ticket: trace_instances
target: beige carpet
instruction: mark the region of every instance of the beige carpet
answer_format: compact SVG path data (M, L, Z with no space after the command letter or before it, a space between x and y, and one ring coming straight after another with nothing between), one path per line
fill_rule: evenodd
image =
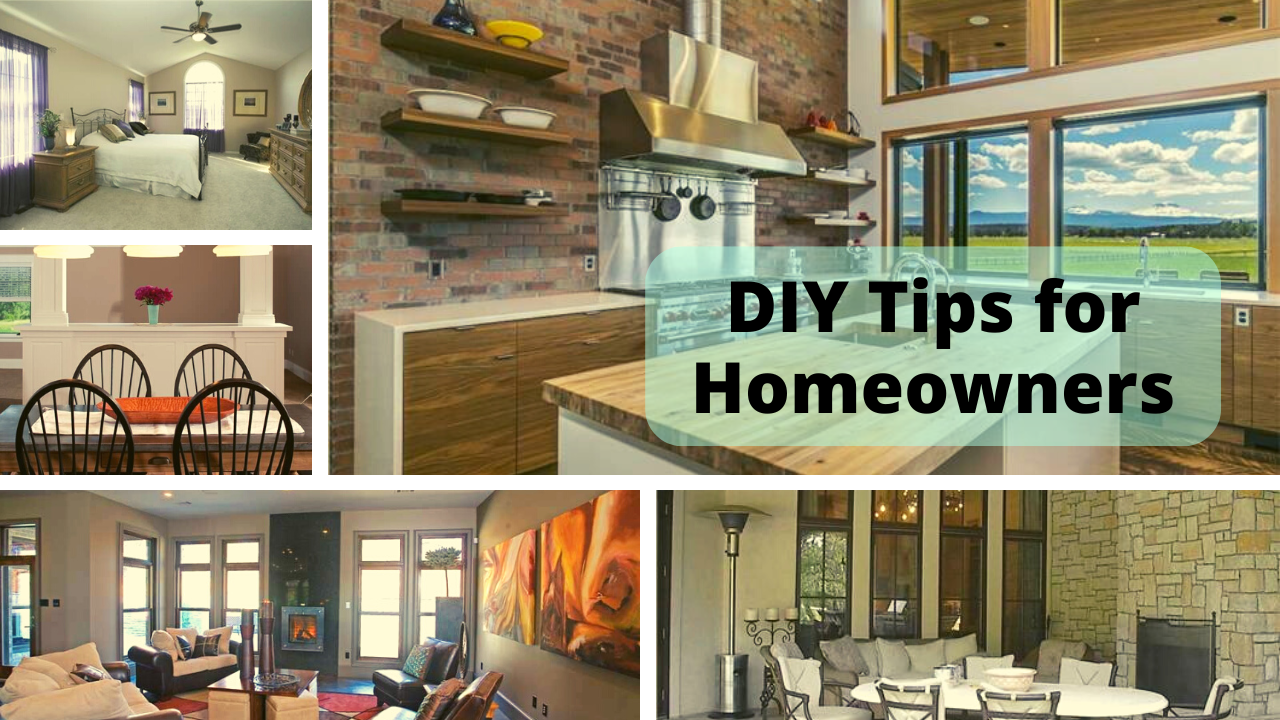
M223 230L308 230L312 228L312 220L270 174L267 164L244 161L237 153L211 154L201 201L148 195L118 188L103 186L64 213L39 206L7 218L0 218L0 230L111 230L179 230L194 229Z

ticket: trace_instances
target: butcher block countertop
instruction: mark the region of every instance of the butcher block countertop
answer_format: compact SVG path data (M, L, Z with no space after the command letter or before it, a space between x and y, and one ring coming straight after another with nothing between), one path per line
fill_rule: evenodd
M909 377L925 371L944 377L962 367L975 367L959 356L849 343L828 338L865 321L865 316L837 322L832 333L771 334L645 361L640 361L547 381L542 388L544 399L586 419L719 472L734 474L929 474L1000 421L1000 416L977 413L961 416L950 408L922 422L919 414L887 415L868 412L861 399L862 382L876 372L898 375L905 392ZM658 364L651 372L689 373L693 362L710 362L714 378L722 378L726 362L741 362L741 385L744 397L750 378L766 369L785 378L796 372L814 372L821 367L845 370L859 380L858 412L851 416L812 414L814 432L829 431L833 423L840 423L839 437L902 437L906 428L891 429L894 420L911 423L911 436L921 438L922 445L914 448L889 445L773 446L670 445L651 430L646 412L646 362ZM1034 365L1036 372L1061 373L1113 337L1108 331L1074 336L1039 334L1035 321L1015 310L1015 330L1005 334L1027 353L1027 370ZM761 417L758 427L743 430L763 440L773 437L771 415ZM690 407L678 426L682 431L695 426L699 420ZM946 352L967 353L962 347ZM742 408L750 408L743 396Z
M536 297L526 297L466 303L460 303L356 313L357 318L389 327L401 333L434 330L568 314L596 312L643 306L646 300L642 297L616 293L593 291Z

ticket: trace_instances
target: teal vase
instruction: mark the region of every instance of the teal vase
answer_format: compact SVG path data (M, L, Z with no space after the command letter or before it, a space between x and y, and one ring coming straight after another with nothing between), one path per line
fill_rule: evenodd
M147 307L149 324L154 326L158 324L160 306L156 305L148 305Z

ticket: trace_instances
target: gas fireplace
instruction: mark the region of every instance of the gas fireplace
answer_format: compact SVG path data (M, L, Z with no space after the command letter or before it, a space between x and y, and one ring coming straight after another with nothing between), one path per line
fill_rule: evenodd
M282 621L283 629L281 640L281 649L286 650L320 652L324 650L324 608L314 607L285 607L282 611Z

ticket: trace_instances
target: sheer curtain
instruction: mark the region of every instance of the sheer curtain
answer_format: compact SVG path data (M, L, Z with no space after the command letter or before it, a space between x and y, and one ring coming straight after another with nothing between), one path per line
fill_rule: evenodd
M8 216L32 204L34 173L33 152L42 147L37 127L38 120L48 106L48 51L46 47L0 30L0 217Z
M220 153L225 151L224 123L224 81L214 82L186 82L185 90L184 134L206 134L208 138L207 147L208 152Z
M130 122L139 121L143 115L144 111L144 84L131 79L129 81L129 102L128 119Z

